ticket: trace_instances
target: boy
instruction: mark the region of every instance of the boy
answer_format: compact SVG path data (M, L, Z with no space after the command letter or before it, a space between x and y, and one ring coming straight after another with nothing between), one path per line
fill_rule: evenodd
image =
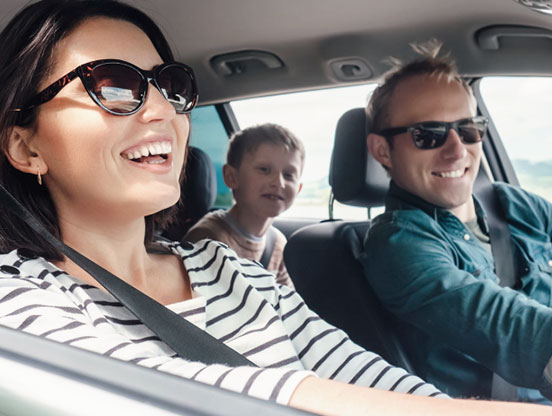
M276 124L264 124L245 129L234 134L230 140L226 163L223 167L224 182L232 191L235 202L230 211L218 210L207 214L189 230L184 239L193 242L206 238L224 242L242 257L259 261L270 271L276 275L277 282L294 288L284 264L283 252L286 242L285 236L272 225L274 218L289 208L303 185L300 181L305 153L302 143L288 130Z

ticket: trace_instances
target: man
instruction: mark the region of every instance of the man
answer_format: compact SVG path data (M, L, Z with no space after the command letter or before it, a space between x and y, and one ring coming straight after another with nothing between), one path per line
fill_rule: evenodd
M392 178L386 201L386 212L375 219L367 237L365 251L361 257L366 276L384 304L400 321L400 336L415 347L409 353L417 374L453 396L490 397L493 371L514 385L530 389L517 389L518 400L542 401L539 390L548 398L552 397L552 204L532 194L505 184L493 184L511 232L517 279L516 290L501 287L495 271L484 207L472 196L474 182L479 170L486 119L476 116L476 103L471 89L459 75L451 58L438 57L439 46L431 48L417 47L423 58L405 65L399 65L387 75L383 84L376 89L368 105L367 114L372 133L367 138L368 149Z

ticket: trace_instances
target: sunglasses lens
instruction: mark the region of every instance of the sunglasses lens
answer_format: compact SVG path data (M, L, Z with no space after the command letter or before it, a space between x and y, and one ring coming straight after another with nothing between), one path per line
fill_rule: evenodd
M192 76L188 70L182 66L174 64L169 64L161 69L157 75L156 80L166 98L174 107L177 113L185 113L191 111L197 100L197 89Z
M420 149L432 149L441 146L446 139L447 133L447 126L442 123L430 123L421 124L412 128L411 133L415 146Z
M91 72L90 77L91 91L97 98L104 107L116 113L125 114L132 112L139 107L143 98L146 84L145 81L139 73L132 68L121 64L113 63L108 63L95 67Z
M474 120L467 120L463 123L458 126L458 130L463 142L467 144L471 144L476 143L481 141L485 133L486 129L486 122L482 121L476 119Z

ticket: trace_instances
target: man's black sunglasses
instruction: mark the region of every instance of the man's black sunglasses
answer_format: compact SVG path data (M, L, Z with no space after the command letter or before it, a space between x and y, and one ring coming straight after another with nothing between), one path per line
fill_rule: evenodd
M143 105L147 97L148 87L150 83L172 104L178 114L187 113L193 109L198 100L198 92L194 74L191 68L181 63L175 62L167 62L156 67L151 71L144 70L128 62L116 59L103 59L89 62L79 66L47 87L37 95L25 110L38 106L54 98L66 85L77 77L80 78L88 94L96 104L109 113L115 115L130 115L136 113Z
M449 135L451 129L454 129L458 134L462 142L466 144L473 144L482 141L486 131L488 123L488 119L482 116L476 116L452 122L428 121L419 123L409 126L384 129L375 133L388 138L406 132L410 133L416 147L420 149L434 149L443 145L446 141Z

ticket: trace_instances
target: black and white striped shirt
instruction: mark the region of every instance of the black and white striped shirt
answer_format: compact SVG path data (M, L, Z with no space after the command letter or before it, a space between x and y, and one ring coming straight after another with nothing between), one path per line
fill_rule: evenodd
M0 256L0 324L77 347L235 391L286 404L297 386L304 378L312 375L387 390L431 396L445 396L432 386L398 368L391 366L380 357L354 344L345 333L325 322L309 309L297 293L284 286L276 285L273 276L253 262L238 258L234 251L215 241L203 240L196 244L160 243L168 250L181 257L189 274L194 297L168 307L245 356L260 367L227 367L223 365L207 365L180 358L112 296L69 275L44 259L23 257L17 250Z

